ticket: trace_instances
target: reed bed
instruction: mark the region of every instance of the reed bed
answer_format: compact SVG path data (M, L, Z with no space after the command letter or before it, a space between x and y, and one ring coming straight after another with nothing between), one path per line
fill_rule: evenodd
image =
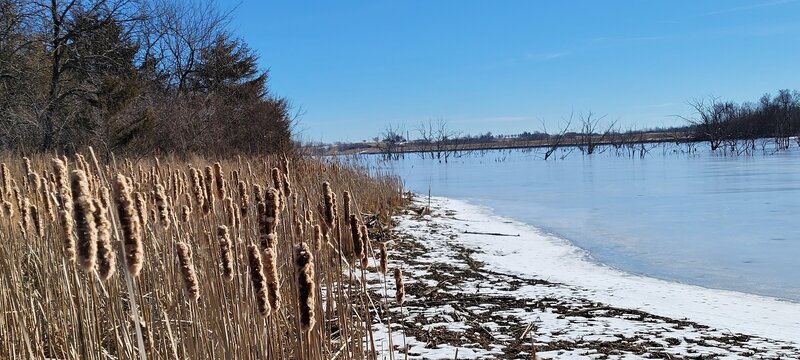
M24 159L7 153L0 158L0 358L101 359L204 359L370 359L382 357L374 343L373 324L390 321L381 317L387 299L372 299L364 282L364 271L387 272L386 245L370 238L369 233L382 233L394 211L404 205L400 180L389 176L371 176L365 171L328 160L275 156L213 160L196 157L183 158L115 159L99 162L90 148L87 154L72 157L39 155ZM373 256L381 266L367 269L367 256Z

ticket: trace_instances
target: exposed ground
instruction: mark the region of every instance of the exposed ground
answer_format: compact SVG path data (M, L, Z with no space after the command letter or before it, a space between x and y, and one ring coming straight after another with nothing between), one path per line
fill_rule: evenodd
M392 340L396 358L431 359L477 358L530 359L535 351L541 359L800 359L800 344L766 339L709 327L684 319L673 319L637 310L612 307L586 297L587 292L570 285L554 283L532 277L523 277L493 271L474 257L477 251L455 241L465 233L446 224L459 219L455 212L434 206L430 214L420 215L421 210L411 210L396 219L399 224L389 238L391 263L402 267L405 273L406 303L402 308L392 305L390 311L393 322ZM373 274L369 277L373 294L378 298L384 295L383 281ZM380 347L388 347L384 326L376 325L377 334L382 334ZM394 283L389 275L387 296L394 297Z

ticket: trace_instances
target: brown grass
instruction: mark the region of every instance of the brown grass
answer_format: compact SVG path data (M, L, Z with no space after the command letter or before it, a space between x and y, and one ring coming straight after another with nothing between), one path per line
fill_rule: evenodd
M375 359L372 323L386 323L362 281L354 276L356 263L341 246L354 244L347 229L351 219L339 217L335 198L348 190L348 212L359 217L358 225L367 223L360 214L368 214L384 225L403 202L399 180L391 177L372 177L364 171L327 160L301 158L271 157L208 160L203 158L117 159L102 164L94 157L30 156L27 167L19 156L0 153L0 179L3 214L0 218L0 335L0 358L117 359L151 358L320 359ZM27 216L36 213L27 228L21 228L23 208ZM362 255L373 247L360 241ZM46 221L48 214L58 214L58 222ZM33 182L31 173L43 175ZM146 221L154 215L159 221Z

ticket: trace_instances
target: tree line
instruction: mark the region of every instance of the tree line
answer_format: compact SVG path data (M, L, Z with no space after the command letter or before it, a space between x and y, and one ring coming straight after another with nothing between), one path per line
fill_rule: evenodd
M496 148L533 147L546 149L542 157L547 160L561 147L573 147L585 155L592 155L603 145L632 156L644 157L651 148L648 144L667 142L691 144L699 142L708 142L710 150L728 155L753 154L757 149L778 151L789 149L793 139L800 147L800 91L779 90L776 96L764 94L758 102L737 103L732 101L723 101L713 96L691 100L688 104L692 110L691 116L677 116L685 121L685 125L645 130L630 129L624 130L619 127L616 120L610 121L592 112L569 115L554 132L548 130L543 120L539 130L512 135L494 135L490 132L477 135L465 135L449 126L445 119L423 121L414 131L418 138L413 140L402 125L388 125L373 142L384 157L395 158L404 152L413 152L424 158L428 157L446 162L448 158L459 152ZM686 150L692 152L697 149L690 144Z
M28 151L50 151L73 152L88 145L107 152L130 153L191 153L214 154L279 152L291 149L292 109L288 99L273 95L268 88L268 72L258 67L259 55L228 29L229 15L210 0L0 0L0 148Z

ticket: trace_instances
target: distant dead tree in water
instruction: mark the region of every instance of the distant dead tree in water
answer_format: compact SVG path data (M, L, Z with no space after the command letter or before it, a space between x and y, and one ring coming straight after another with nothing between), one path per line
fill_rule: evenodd
M548 134L548 141L547 150L545 151L544 160L548 160L559 147L563 145L565 139L573 120L574 114L575 113L571 113L565 124L561 126L557 133L551 135L547 130L546 124L544 120L540 120L542 131L544 134Z
M384 158L396 160L401 156L400 147L408 140L403 137L403 129L402 125L396 125L388 124L381 134L380 137L376 143Z
M420 147L420 154L424 159L427 153L431 159L436 159L440 162L444 161L446 164L451 155L460 150L459 148L460 142L456 140L460 139L461 133L450 128L446 120L440 118L435 121L429 119L426 123L424 122L416 129L420 137L418 144Z
M598 116L591 111L586 114L580 114L579 118L581 122L581 127L579 137L579 150L586 155L591 155L595 153L597 146L607 141L614 128L616 121L612 122L606 126L602 122L606 117L606 115Z

